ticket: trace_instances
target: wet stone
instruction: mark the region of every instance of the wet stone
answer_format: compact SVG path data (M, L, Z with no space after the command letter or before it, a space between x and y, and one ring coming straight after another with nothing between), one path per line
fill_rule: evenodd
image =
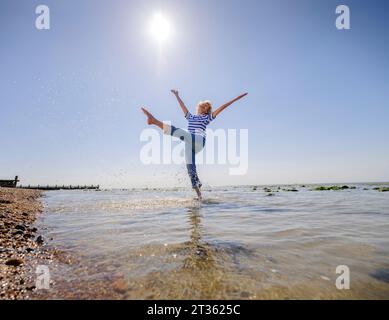
M389 269L378 269L371 273L370 275L377 280L387 283L389 283Z
M45 242L45 240L43 236L41 235L40 235L36 238L35 242L40 245L44 244Z
M25 226L21 225L18 225L14 228L17 230L25 231L26 230Z
M23 264L23 260L22 260L18 258L12 258L10 259L9 259L6 261L6 265L11 266L15 266L15 267L20 265Z

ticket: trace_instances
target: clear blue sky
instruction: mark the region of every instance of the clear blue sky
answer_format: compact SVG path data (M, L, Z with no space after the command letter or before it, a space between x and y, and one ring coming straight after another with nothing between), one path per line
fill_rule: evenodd
M250 96L223 114L212 124L212 128L249 128L249 173L245 176L229 177L227 166L199 166L200 175L207 185L372 181L389 181L389 5L387 1L282 0L252 1L224 0L107 1L1 0L0 5L0 154L0 179L20 175L23 183L98 183L106 187L120 187L189 185L183 166L145 166L139 161L140 133L145 126L145 120L138 107L145 104L158 116L179 126L186 126L181 111L169 90L176 87L192 110L200 99L210 99L216 106L247 90ZM153 13L161 9L170 19L174 32L171 43L160 53L149 35L147 27ZM335 7L340 4L348 4L351 11L351 30L341 32L335 28ZM35 7L39 4L47 4L51 11L51 30L39 32L35 27Z

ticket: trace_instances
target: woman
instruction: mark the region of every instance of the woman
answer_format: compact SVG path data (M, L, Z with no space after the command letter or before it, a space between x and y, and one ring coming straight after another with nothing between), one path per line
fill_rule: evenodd
M195 155L204 148L206 140L206 128L210 122L214 120L221 112L236 101L247 95L247 93L241 95L229 102L219 107L219 108L212 112L212 106L210 101L202 101L198 103L196 113L195 115L191 114L180 97L177 90L170 90L175 95L188 122L188 130L186 130L165 124L157 119L148 111L144 108L141 108L148 118L146 122L150 125L155 125L163 130L164 134L170 135L180 139L185 143L185 156L186 164L192 187L196 192L199 200L201 200L201 192L200 190L202 185L198 177L195 161Z

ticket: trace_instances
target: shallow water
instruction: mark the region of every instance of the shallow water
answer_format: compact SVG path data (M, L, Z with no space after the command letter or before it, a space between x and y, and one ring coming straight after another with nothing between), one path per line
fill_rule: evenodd
M75 290L84 291L82 297L94 298L94 291L101 287L112 288L121 298L136 299L300 299L349 299L368 298L389 299L389 192L379 192L370 185L359 184L356 189L337 191L311 191L312 186L295 186L299 192L286 192L283 186L271 186L274 195L270 196L260 186L256 191L251 186L218 188L204 192L205 200L200 205L189 191L138 190L76 191L54 191L44 194L45 211L37 224L49 241L49 246L65 250L75 257L74 263L51 271L55 285L47 294L52 297L67 297L67 293ZM350 290L340 290L335 287L337 265L348 265L351 275Z

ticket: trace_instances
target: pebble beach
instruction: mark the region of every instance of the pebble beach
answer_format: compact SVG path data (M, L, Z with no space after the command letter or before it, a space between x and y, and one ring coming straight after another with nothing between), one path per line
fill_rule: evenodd
M9 188L0 188L0 299L28 299L35 288L35 279L34 272L37 265L40 261L52 261L54 252L50 252L43 247L45 240L39 233L37 228L33 225L37 217L42 211L42 205L40 201L41 193L36 190L28 190Z
M50 287L59 287L54 294L49 290L42 290L36 287L38 266L46 266L53 270L65 270L74 264L78 265L79 272L87 272L88 268L79 267L82 263L69 254L50 245L52 238L43 236L44 228L39 227L36 222L43 212L42 199L44 195L41 191L0 187L0 300L35 300L58 299L119 299L118 293L122 291L123 284L118 276L111 280L108 285L99 281L95 281L91 284L86 285L84 280L77 278L60 281L50 280ZM60 290L64 282L73 288L70 290Z

